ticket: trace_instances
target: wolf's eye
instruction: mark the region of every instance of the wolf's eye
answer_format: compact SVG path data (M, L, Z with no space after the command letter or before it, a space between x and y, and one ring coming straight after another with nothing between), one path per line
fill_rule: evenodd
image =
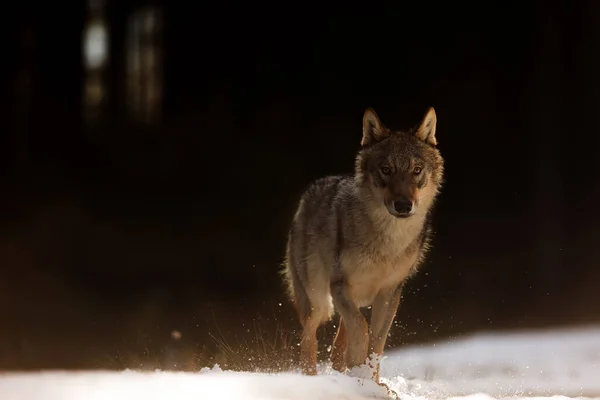
M419 175L422 171L422 168L417 166L417 167L414 168L413 172L415 175Z
M381 172L385 175L390 175L391 173L391 168L387 166L383 166L382 168L381 166Z

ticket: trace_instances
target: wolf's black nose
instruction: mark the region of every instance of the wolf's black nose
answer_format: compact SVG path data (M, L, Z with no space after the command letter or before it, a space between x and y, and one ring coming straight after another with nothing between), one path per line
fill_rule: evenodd
M401 214L407 214L411 212L413 206L411 201L407 199L399 199L401 200L396 200L394 203L394 207L395 211Z

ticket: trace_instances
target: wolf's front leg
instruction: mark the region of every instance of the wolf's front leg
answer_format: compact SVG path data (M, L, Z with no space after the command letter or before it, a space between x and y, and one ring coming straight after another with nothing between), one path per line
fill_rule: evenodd
M400 303L402 284L396 288L392 289L386 289L379 292L372 305L371 321L370 326L370 335L368 355L373 355L373 359L367 358L366 363L374 363L373 367L375 371L373 378L377 383L379 381L380 361L385 345L390 328Z
M350 296L347 283L345 279L341 278L332 281L331 286L331 294L335 308L339 313L344 324L346 339L346 344L345 365L350 369L356 366L363 364L367 354L369 340L368 325L364 317Z

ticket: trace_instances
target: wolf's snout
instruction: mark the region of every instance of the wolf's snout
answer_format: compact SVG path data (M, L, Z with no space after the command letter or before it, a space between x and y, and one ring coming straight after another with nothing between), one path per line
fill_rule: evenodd
M408 214L412 211L413 205L412 201L411 201L407 199L400 199L395 201L394 201L393 205L395 210L398 214Z

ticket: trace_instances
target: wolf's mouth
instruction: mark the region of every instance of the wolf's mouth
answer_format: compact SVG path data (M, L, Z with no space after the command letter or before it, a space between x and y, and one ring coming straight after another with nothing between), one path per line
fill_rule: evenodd
M414 214L410 213L403 213L393 212L392 215L393 216L400 219L405 219L410 217Z
M407 212L403 213L399 212L392 207L387 207L386 205L387 210L393 217L401 219L405 219L410 217L414 215L414 212Z
M399 218L403 219L408 218L412 216L412 213L396 213L394 216L398 218Z

